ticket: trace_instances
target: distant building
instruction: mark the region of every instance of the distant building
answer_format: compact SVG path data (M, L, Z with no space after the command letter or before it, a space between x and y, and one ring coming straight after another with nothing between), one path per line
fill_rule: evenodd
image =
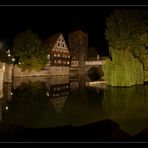
M88 44L88 34L84 32L80 31L76 31L71 33L70 33L68 38L69 42L69 49L71 54L72 60L73 63L77 63L78 60L78 72L80 73L84 73L85 71L85 62L87 58ZM74 69L72 67L76 64L72 64L71 66L73 66L70 68Z
M63 36L60 32L59 34L57 34L53 36L48 39L47 38L47 42L51 45L50 46L48 57L49 61L46 67L46 69L50 68L51 75L65 75L69 74L70 60L70 54L67 46Z

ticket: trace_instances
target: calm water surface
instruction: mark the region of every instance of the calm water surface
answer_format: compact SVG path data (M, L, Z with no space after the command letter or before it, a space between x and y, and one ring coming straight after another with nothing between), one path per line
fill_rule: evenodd
M2 101L1 99L0 110L0 123L8 125L14 125L23 126L27 128L42 128L57 127L65 125L79 126L94 122L99 121L106 119L110 119L120 125L121 130L125 131L131 135L134 135L142 131L143 129L148 127L148 85L142 85L125 88L104 86L95 86L93 87L88 85L89 80L87 77L83 76L67 77L69 76L53 76L48 78L41 77L37 77L15 78L12 84L4 84L4 96Z

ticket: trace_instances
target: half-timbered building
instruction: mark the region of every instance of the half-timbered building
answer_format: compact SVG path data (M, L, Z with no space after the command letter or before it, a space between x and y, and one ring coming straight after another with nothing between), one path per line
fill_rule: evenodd
M70 54L64 38L62 33L58 33L60 34L57 34L53 36L48 39L47 40L48 44L49 42L50 47L48 56L49 62L47 65L47 67L51 67L50 68L51 75L67 75L69 74L70 60Z

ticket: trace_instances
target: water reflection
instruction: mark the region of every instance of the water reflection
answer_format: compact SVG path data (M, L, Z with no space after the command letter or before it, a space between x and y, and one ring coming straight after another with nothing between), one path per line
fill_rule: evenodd
M133 135L136 134L146 127L148 126L148 95L145 93L147 89L148 90L147 86L139 85L140 86L135 86L127 88L121 88L115 87L117 88L110 87L106 90L104 94L103 105L104 110L108 113L108 117L118 123L122 129L129 133Z
M62 110L66 101L67 100L70 93L69 78L68 76L52 76L51 79L50 84L46 82L48 81L45 82L45 83L48 88L49 92L47 92L47 96L49 96L51 102L55 109L58 113L61 113Z
M106 119L111 119L120 125L121 129L131 134L135 134L141 131L148 126L148 85L135 86L127 88L109 87L102 85L103 86L89 87L88 84L88 78L84 76L75 76L71 77L65 76L53 76L51 77L36 77L18 78L14 79L13 85L9 84L4 84L4 103L0 107L0 120L1 120L9 125L20 125L26 127L36 128L51 127L67 125L77 126L95 122L100 121Z

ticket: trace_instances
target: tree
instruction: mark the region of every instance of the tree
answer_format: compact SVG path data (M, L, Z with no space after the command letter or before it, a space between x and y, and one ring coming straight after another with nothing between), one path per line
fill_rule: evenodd
M107 27L105 33L106 38L108 42L110 54L111 54L112 60L108 59L105 65L103 65L104 75L105 78L111 86L130 86L138 84L143 84L144 79L143 72L144 58L142 57L146 54L147 40L147 35L148 37L147 30L148 32L147 23L147 11L145 10L127 10L124 9L120 10L115 10L115 12L110 16L106 19L106 25Z
M10 56L9 58L7 52L6 54L6 49L0 49L0 61L3 62L10 64L12 63L12 60Z
M113 14L106 19L106 27L105 35L108 42L109 48L115 50L119 50L121 51L128 50L132 52L136 52L133 50L138 49L138 50L140 49L142 44L141 45L140 37L148 31L146 19L147 19L147 11L145 10L129 10L123 9L121 10L115 10Z
M32 70L40 70L46 65L47 61L47 57L48 47L47 45L43 45L40 40L37 34L30 30L26 30L28 31L22 32L17 34L14 40L14 44L13 49L12 51L14 56L17 60L17 62L22 69L23 70L27 70L25 69Z

